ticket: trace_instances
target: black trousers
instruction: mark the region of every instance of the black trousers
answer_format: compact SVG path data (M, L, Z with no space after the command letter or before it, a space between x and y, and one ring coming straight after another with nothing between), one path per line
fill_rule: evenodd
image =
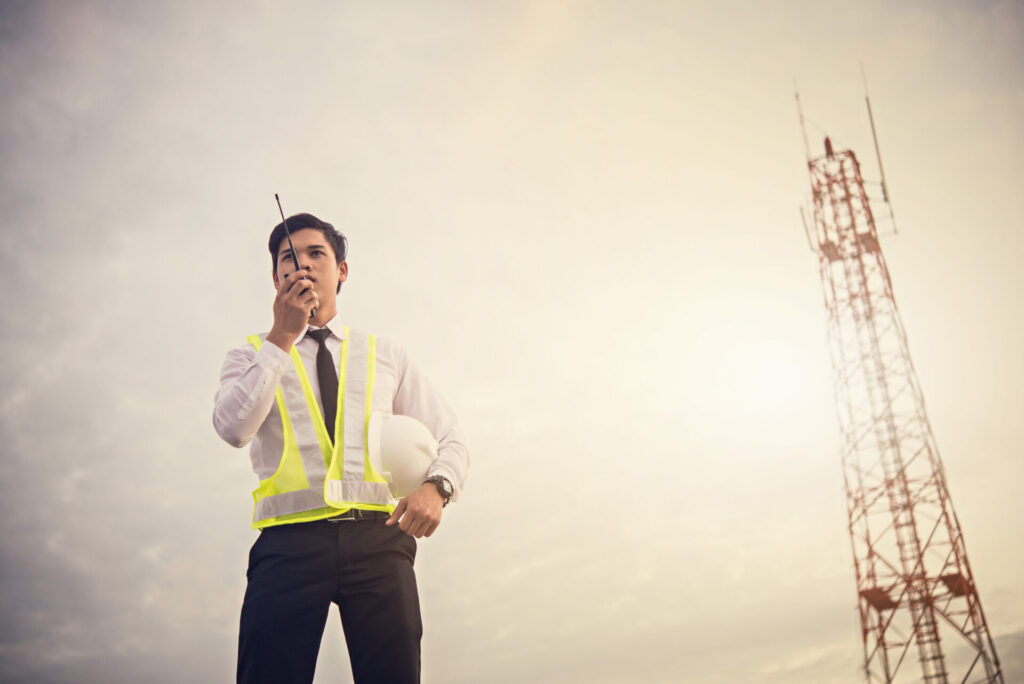
M357 521L296 523L264 529L250 551L247 588L241 613L237 677L238 684L311 684L322 635L331 602L338 604L355 684L417 684L420 680L420 646L422 627L413 566L417 541L395 526L387 527L382 519Z

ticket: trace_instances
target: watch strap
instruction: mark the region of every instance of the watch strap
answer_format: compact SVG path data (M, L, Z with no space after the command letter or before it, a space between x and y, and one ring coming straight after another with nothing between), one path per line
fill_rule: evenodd
M447 506L453 495L453 487L448 479L440 475L435 475L427 478L424 482L424 484L429 483L433 484L442 498L443 500L443 506Z

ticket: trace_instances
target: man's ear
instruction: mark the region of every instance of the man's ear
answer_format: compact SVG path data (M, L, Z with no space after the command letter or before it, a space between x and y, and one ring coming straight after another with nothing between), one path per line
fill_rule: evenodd
M272 278L275 289L275 290L279 288L280 285L277 272L276 273L276 269L272 269Z
M348 272L347 262L343 260L338 266L338 282L341 283L345 282L347 280Z

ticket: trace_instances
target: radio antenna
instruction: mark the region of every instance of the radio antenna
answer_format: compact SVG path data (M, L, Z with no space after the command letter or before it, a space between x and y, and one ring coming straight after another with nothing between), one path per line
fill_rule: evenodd
M862 61L860 64L865 93L865 97L873 139L881 180L881 187L883 199L889 209L894 235L897 231L893 211L884 174L880 151L868 90L865 72Z
M798 112L800 125L804 143L806 157L809 169L811 165L811 154L807 136L806 127L799 94L797 86L796 79L794 79L794 91Z
M294 247L288 226L281 204L278 194L275 192L275 199L277 203L284 227L289 246L292 256L296 271L299 270L299 261L297 252ZM310 317L315 316L316 310L315 308L311 310Z

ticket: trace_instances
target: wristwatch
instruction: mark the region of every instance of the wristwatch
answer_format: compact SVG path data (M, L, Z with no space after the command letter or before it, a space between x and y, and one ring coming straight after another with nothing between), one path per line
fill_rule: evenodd
M454 493L453 487L449 480L443 476L439 475L428 477L424 482L424 484L429 483L433 484L436 488L443 500L443 506L447 506L451 499Z

